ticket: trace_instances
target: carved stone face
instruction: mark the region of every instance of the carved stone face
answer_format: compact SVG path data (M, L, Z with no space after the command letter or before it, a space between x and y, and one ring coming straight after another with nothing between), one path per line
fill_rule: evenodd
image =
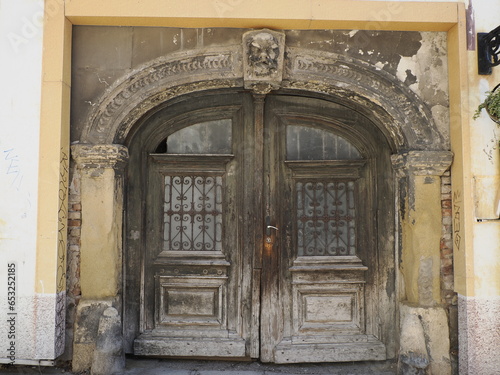
M260 76L265 76L276 72L278 64L279 48L278 42L273 35L264 32L255 35L250 41L249 46L249 50L248 63L253 69L255 75Z

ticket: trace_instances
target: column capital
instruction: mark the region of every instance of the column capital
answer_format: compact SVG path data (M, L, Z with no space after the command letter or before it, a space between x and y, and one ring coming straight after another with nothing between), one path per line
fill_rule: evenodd
M450 167L453 159L453 153L450 151L410 151L392 155L391 160L394 168L400 177L409 176L442 176L446 170Z
M117 170L122 170L125 166L128 159L128 149L126 146L115 144L75 144L71 146L71 153L74 160L80 168L90 169L111 168Z

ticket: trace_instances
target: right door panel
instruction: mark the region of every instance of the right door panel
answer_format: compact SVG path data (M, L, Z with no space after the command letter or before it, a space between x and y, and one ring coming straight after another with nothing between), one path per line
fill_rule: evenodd
M356 140L356 132L331 116L330 110L347 111L332 105L327 108L311 108L309 99L278 97L270 97L266 103L266 127L270 135L265 161L270 186L267 190L267 214L276 218L277 234L272 256L279 259L271 263L276 264L279 279L275 286L262 284L264 299L268 288L278 288L272 295L279 295L281 313L270 326L282 327L281 332L267 337L264 331L260 340L274 340L274 349L269 358L276 363L385 360L387 350L375 323L380 313L376 307L377 292L377 242L375 238L376 195L377 181L375 177L376 155L368 153L363 139ZM265 317L272 315L263 310L261 319L266 327Z

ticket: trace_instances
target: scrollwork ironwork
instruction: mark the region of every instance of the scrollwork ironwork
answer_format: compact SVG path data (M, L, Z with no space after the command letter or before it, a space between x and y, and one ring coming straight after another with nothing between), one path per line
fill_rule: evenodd
M353 181L328 181L296 181L296 201L298 256L323 256L354 255L356 248L356 211L354 195L355 185Z
M499 26L488 33L478 33L478 46L477 50L478 56L478 73L482 75L489 75L492 71L492 67L500 65L500 26Z
M222 251L222 214L223 210L222 193L222 176L166 175L164 179L164 250L169 251Z

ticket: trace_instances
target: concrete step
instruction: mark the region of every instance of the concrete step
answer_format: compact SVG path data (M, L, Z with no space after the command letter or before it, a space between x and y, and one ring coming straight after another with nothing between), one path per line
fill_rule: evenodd
M397 365L394 361L337 363L305 364L287 364L283 365L271 364L265 364L258 362L240 362L218 361L190 360L155 359L127 358L125 371L121 375L392 375L396 374ZM41 374L90 375L89 372L75 373L59 368L51 367L18 366L0 367L0 375L23 374Z

